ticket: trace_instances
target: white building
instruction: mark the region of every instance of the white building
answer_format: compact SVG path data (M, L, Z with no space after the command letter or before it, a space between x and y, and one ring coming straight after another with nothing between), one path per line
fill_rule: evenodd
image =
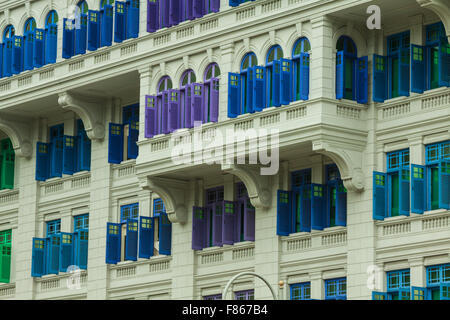
M280 279L287 283L279 293L283 298L360 299L385 298L448 298L450 282L450 46L450 3L442 0L257 0L231 7L228 0L206 1L210 9L200 9L201 0L181 13L175 9L177 1L164 1L158 9L144 1L86 0L84 6L73 0L0 0L0 28L2 35L0 94L1 185L0 198L0 299L201 299L219 296L230 277L247 270L263 276L277 290ZM195 132L211 143L230 130L279 130L279 171L273 175L260 175L262 165L187 163L173 162L171 151L183 142L195 141ZM231 286L236 298L272 299L270 292L261 281L243 276ZM369 5L381 8L381 29L368 29ZM77 16L71 5L79 5L82 17L73 30L63 19ZM78 275L66 271L68 265L82 266L80 286L70 280ZM204 121L201 127L182 129L183 136L175 140L173 130L191 126L194 120ZM150 108L163 103L160 113ZM157 24L152 18L166 12Z

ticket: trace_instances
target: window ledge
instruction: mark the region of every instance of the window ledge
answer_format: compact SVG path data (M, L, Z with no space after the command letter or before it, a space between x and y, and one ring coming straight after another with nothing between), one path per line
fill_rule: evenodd
M423 215L431 215L435 214L444 213L450 210L444 209L437 209L435 210L424 211Z
M108 268L113 270L115 269L119 269L123 267L130 266L134 266L148 264L157 263L170 260L172 259L172 256L160 255L156 256L153 256L149 259L144 258L140 258L139 257L137 261L122 261L117 263L116 265L112 264L107 264Z
M390 217L385 218L384 221L386 222L395 221L399 221L404 220L409 218L409 216L405 216L401 215L400 216Z

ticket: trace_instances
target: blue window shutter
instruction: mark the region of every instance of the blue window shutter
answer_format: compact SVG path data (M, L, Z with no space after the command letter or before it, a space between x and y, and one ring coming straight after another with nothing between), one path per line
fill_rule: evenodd
M411 91L417 93L423 93L426 87L426 70L425 47L416 45L411 45Z
M137 261L137 257L138 235L138 220L134 219L127 219L126 234L125 256L125 260Z
M56 63L57 49L57 24L53 23L52 23L45 27L46 32L45 43L45 60L46 64Z
M311 196L311 186L309 185L305 185L300 188L301 209L300 222L300 231L303 232L310 232L311 230Z
M91 157L91 141L87 135L85 129L84 131L84 126L80 125L79 128L77 140L78 144L77 149L77 154L79 161L78 159L77 171L90 171Z
M32 241L32 269L31 273L32 277L41 277L46 274L46 239L44 238L33 238Z
M342 183L337 184L336 201L336 206L337 210L336 215L336 225L339 226L346 226L347 214L347 191Z
M410 49L409 48L400 50L399 55L399 95L402 96L409 96L410 84Z
M440 300L450 300L450 284L446 283L448 284L441 283L440 286Z
M68 267L74 264L74 235L71 233L66 233L62 232L61 235L60 255L59 270L61 272L66 272Z
M165 255L171 255L171 250L172 230L172 225L168 218L167 214L165 213L161 213L159 220L159 253Z
M75 44L75 28L71 20L70 19L68 24L68 18L64 18L63 29L63 44L62 57L66 59L67 59L71 58L74 54Z
M61 234L54 234L47 238L47 273L50 274L58 274L59 272L60 251L61 239Z
M179 117L180 113L180 91L178 90L173 89L169 90L169 96L168 117L168 128L169 132L173 132L179 128L180 128L180 121ZM201 106L201 101L200 104Z
M34 49L35 35L35 31L27 31L24 37L24 70L31 70L33 69Z
M222 210L223 214L222 225L222 244L234 245L234 237L235 231L234 233L235 221L235 213L236 215L235 209L234 202L227 201L223 201L223 205Z
M254 89L253 88L254 76L254 72L253 68L248 68L246 80L246 90L247 91L242 94L246 95L246 99L247 103L246 108L247 113L254 113L255 111L253 105L253 93ZM242 97L242 104L244 104L244 97Z
M0 78L4 77L3 76L3 58L4 48L4 44L2 43L0 43Z
M311 184L311 193L312 211L312 215L311 228L315 230L322 230L325 226L326 221L325 220L325 186L318 184Z
M139 258L144 258L149 259L153 256L154 250L154 219L150 217L144 217L140 216L139 237Z
M114 41L118 43L120 43L126 39L126 3L117 1L115 3L115 12L114 33Z
M309 95L310 65L310 57L309 53L301 53L300 56L300 71L299 69L300 75L299 77L300 81L300 99L304 100L308 100L309 99Z
M411 164L411 204L412 206L411 211L414 213L423 213L425 209L426 191L425 176L426 168L423 166Z
M153 32L157 31L160 27L159 10L159 0L147 0L147 32Z
M427 288L421 287L413 287L415 286L411 287L411 300L426 300Z
M69 174L70 175L74 173L76 169L75 166L76 155L75 152L76 138L71 136L64 136L63 139L63 171L61 171L65 174Z
M80 27L79 29L75 29L75 54L84 54L86 53L87 45L87 39L88 19L88 15L84 14L80 14Z
M111 46L112 44L113 16L113 7L110 5L104 5L103 9L100 10L100 19L101 33L100 40L101 42L100 47L107 46Z
M291 214L292 192L289 191L279 190L277 192L277 235L282 236L288 236L291 231Z
M157 134L157 104L156 106L157 101L157 97L155 96L146 96L145 118L145 137L147 138L151 138L155 135Z
M45 30L43 29L36 29L36 36L34 44L34 67L38 68L41 67L46 64L45 61L45 54L44 56L45 50Z
M63 137L57 137L52 140L50 144L50 151L51 156L50 161L50 177L62 177L63 165Z
M373 55L373 101L378 102L384 102L388 97L387 93L388 83L388 69L387 56Z
M235 73L229 73L228 76L228 116L229 118L233 118L237 117L240 113L241 107L240 108L241 96L241 89L240 84L241 82L240 75Z
M410 210L410 170L409 168L407 169L401 169L399 173L400 179L400 185L399 189L400 195L400 208L399 212L401 216L402 215L409 216Z
M379 292L373 291L372 294L372 300L388 300L387 293L385 292Z
M109 123L109 140L108 163L119 164L123 161L123 147L124 149L123 142L124 137L123 130L123 125L119 124Z
M88 247L89 233L88 229L79 229L75 234L76 243L75 258L75 262L76 264L80 269L87 270L88 256Z
M273 102L272 106L276 106L277 107L281 106L281 97L280 93L281 89L281 61L279 60L275 60L273 61L272 72L273 72L272 79L272 94Z
M201 207L193 207L192 238L192 250L201 250L206 247L207 221L206 216L206 212L205 208Z
M48 179L49 177L50 153L50 144L46 143L42 143L38 142L37 144L36 155L36 180L39 181L44 181Z
M181 0L169 0L169 23L173 26L179 24L181 21L181 6L182 8Z
M410 289L408 288L400 288L398 292L399 294L399 300L410 300L411 298Z
M139 34L139 0L127 0L126 5L127 3L127 27L126 29L127 39L132 38L137 38Z
M285 105L289 105L292 99L292 89L293 91L292 82L292 66L293 64L291 60L285 59L281 59L281 104Z
M14 74L18 74L22 72L23 70L23 50L24 52L23 43L23 37L18 36L14 36L13 39L13 45L12 66L12 73Z
M106 264L117 264L121 259L121 224L111 223L107 223L106 249Z
M92 10L88 10L88 50L93 51L97 50L99 48L100 42L100 22L99 11Z
M344 66L345 62L344 51L339 51L338 53L337 51L336 62L336 99L343 99L344 97L344 74L345 68Z
M229 6L234 7L239 6L241 4L242 0L229 0Z
M218 201L213 204L213 227L212 225L213 233L212 238L213 246L221 246L223 245L222 241L222 237L223 213L224 215L223 208L223 201Z
M439 208L444 209L450 209L450 161L441 161L439 164Z
M264 67L258 66L254 66L253 69L253 91L254 89L253 96L253 107L255 111L262 111L265 107L265 87L266 89L265 76L266 72Z
M439 85L441 86L445 86L450 87L450 47L449 43L441 42L439 46Z
M4 77L8 77L12 75L13 45L13 39L9 38L5 40L4 46L3 61L3 75Z
M368 58L369 57L366 56L359 58L356 61L356 65L357 79L356 84L357 90L356 88L357 102L363 104L369 103L368 102Z
M387 181L387 177L386 173L378 172L374 171L373 174L373 220L382 220L386 217L387 205L387 187L386 185Z
M128 159L136 159L138 156L138 147L137 143L139 136L139 123L138 121L134 121L129 125L128 144L128 149L127 151Z

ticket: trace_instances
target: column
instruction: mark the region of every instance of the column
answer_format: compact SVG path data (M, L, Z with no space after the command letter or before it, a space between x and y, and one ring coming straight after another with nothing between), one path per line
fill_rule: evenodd
M410 283L411 287L415 286L416 287L426 287L426 270L424 264L424 260L421 256L420 258L415 258L409 259L410 269Z
M323 282L322 273L320 270L319 272L315 272L310 274L311 284L311 299L316 300L320 300L324 299L324 292L323 288L324 288Z

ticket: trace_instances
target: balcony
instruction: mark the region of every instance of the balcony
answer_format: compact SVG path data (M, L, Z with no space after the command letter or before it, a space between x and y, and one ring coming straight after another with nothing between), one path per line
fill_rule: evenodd
M0 201L1 211L5 212L13 209L17 209L18 208L19 200L19 189L15 189L11 190L7 189L5 190L1 190L0 193Z
M35 283L37 284L37 288L36 295L35 299L39 300L48 299L81 299L86 298L87 292L87 273L85 270L81 270L79 281L79 287L75 286L71 287L71 278L75 279L76 275L68 273L62 273L58 275L47 275L40 278L35 278Z
M84 196L90 197L90 188L91 176L90 172L80 172L73 175L65 176L58 178L50 179L44 182L39 182L40 191L39 191L41 203L47 202L56 201L66 198L78 198Z

